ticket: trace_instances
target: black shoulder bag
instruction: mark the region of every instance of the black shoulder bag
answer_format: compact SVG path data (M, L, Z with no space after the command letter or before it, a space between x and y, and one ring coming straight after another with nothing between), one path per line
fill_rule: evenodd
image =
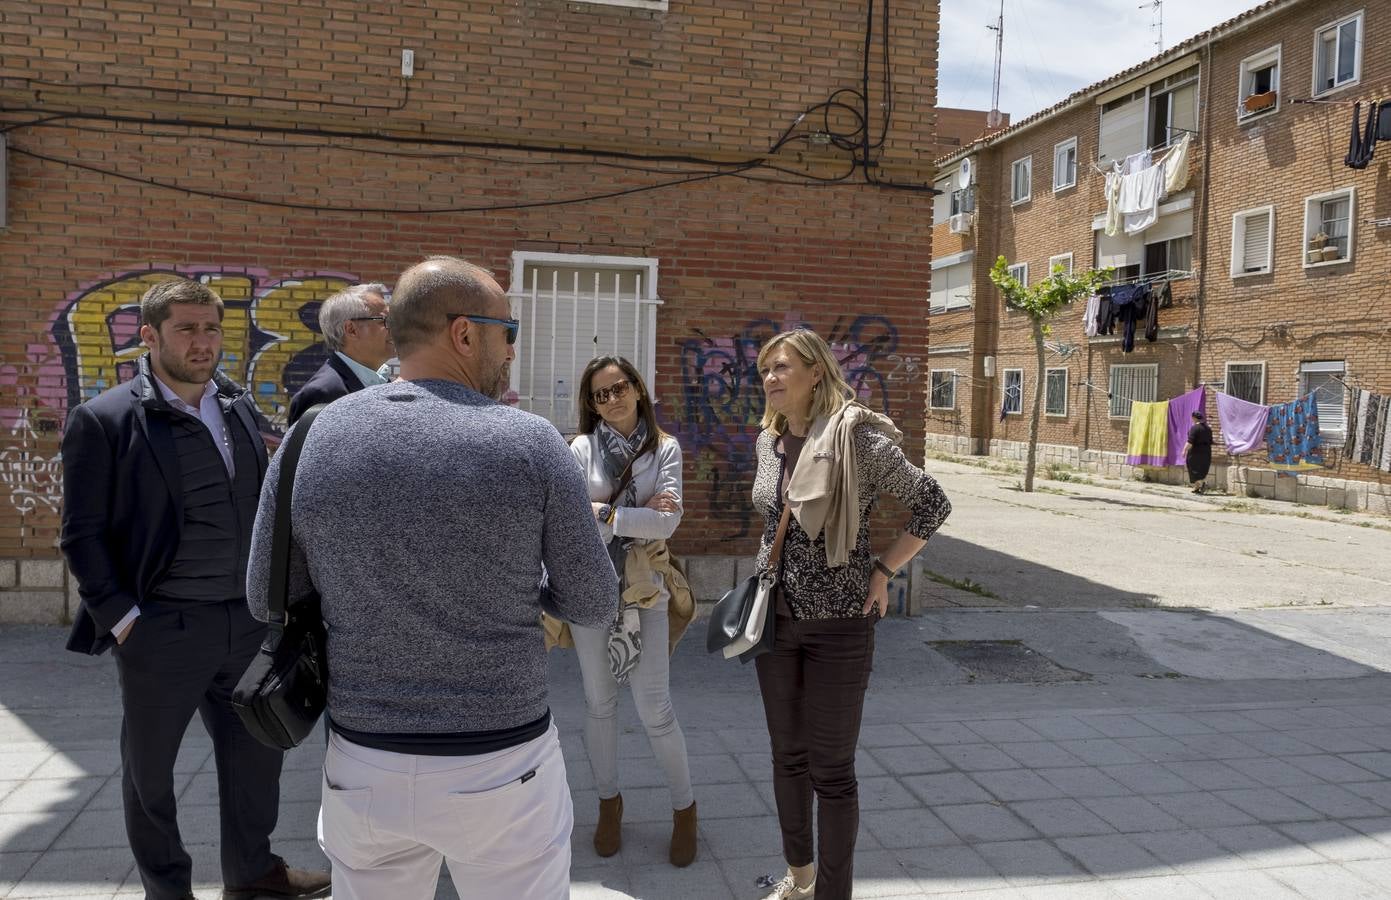
M268 601L269 629L260 649L233 692L232 704L248 731L263 744L282 750L293 749L309 734L326 707L328 679L325 629L317 593L288 606L289 556L292 542L291 507L295 471L305 436L324 403L305 411L284 447L277 491L277 506L273 529Z

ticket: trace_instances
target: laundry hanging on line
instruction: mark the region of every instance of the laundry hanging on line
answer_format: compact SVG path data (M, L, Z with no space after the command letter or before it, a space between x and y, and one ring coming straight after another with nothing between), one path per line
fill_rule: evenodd
M1361 101L1354 103L1348 154L1345 157L1345 166L1357 170L1365 169L1374 158L1375 146L1378 140L1382 140L1380 123L1383 113L1391 114L1391 102L1385 103L1377 101L1370 104L1364 130L1360 124Z
M1192 423L1191 419L1193 412L1204 412L1206 404L1206 385L1199 385L1198 387L1169 401L1167 412L1168 432L1168 445L1164 465L1182 465L1185 461L1183 450Z
M1172 144L1162 159L1156 162L1148 149L1132 155L1114 165L1105 175L1104 195L1107 204L1104 228L1106 236L1115 236L1123 228L1126 234L1137 234L1155 223L1158 217L1159 204L1170 195L1184 189L1188 180L1188 157L1193 135L1186 133Z
M1278 472L1289 473L1323 468L1322 442L1315 394L1311 393L1294 401L1271 406L1265 436L1270 466Z
M1228 453L1234 456L1255 451L1265 445L1265 434L1269 419L1270 407L1255 403L1218 391L1216 397L1219 425Z
M1169 450L1169 400L1154 402L1132 401L1130 416L1126 463L1132 466L1165 466Z
M1352 413L1349 420L1350 426L1344 453L1348 459L1387 472L1391 472L1391 395L1382 395L1363 389L1354 389L1352 396Z

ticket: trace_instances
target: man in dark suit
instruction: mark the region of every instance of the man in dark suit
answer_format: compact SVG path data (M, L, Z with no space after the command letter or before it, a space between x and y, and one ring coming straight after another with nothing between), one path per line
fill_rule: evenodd
M282 753L259 743L245 730L229 701L233 689L260 645L266 627L248 614L245 587L251 532L268 459L249 394L220 373L223 303L201 282L177 279L156 284L142 297L140 335L150 352L139 360L137 376L71 411L62 443L64 503L61 544L83 599L67 648L96 655L114 646L122 703L123 800L128 838L149 900L191 899L192 864L179 835L173 772L181 740L196 710L214 743L220 800L222 873L225 899L323 896L329 885L328 875L291 869L270 851L269 838L277 821Z
M329 297L322 305L319 312L320 329L330 353L328 359L291 399L287 423L292 426L305 411L317 404L327 403L366 387L388 381L377 372L395 353L387 325L387 288L379 282L352 286Z

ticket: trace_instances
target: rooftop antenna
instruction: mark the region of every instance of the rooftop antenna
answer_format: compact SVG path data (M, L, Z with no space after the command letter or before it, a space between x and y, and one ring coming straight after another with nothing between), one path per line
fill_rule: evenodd
M992 106L987 118L987 124L991 129L998 127L1002 120L1002 115L999 109L999 102L1001 83L1003 40L1003 20L1004 0L1001 0L997 24L985 26L990 30L996 31L996 40L994 70L992 90Z
M1156 40L1155 42L1158 53L1162 53L1164 49L1163 36L1163 0L1150 0L1137 8L1144 9L1148 8L1152 9L1154 15L1151 27L1152 31L1156 31Z

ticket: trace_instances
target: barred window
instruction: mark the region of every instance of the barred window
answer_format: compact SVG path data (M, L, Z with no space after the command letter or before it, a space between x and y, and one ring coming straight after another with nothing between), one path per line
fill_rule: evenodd
M1256 404L1264 404L1265 362L1227 362L1226 368L1224 392L1232 396Z
M1109 374L1109 390L1110 396L1109 417L1129 419L1133 401L1153 402L1157 399L1158 385L1158 364L1122 364L1111 366Z
M931 370L931 380L930 409L949 410L955 409L955 394L956 372L952 370Z
M1003 399L1002 406L1004 414L1022 414L1023 374L1023 369L1005 369L1003 373Z
M1054 368L1046 370L1045 397L1045 414L1052 416L1066 416L1068 412L1067 394L1068 388L1068 368Z

